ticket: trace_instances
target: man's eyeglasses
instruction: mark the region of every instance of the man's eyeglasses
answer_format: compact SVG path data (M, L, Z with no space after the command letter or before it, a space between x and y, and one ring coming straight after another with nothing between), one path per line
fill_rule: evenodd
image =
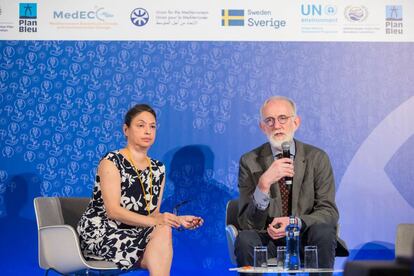
M268 117L263 120L263 122L268 128L274 127L276 120L281 124L285 124L288 120L290 118L294 117L294 115L288 116L284 115L280 115L276 118L272 117Z
M190 202L190 200L186 200L182 201L174 206L173 209L173 213L174 215L178 215L179 213L179 208L184 205Z

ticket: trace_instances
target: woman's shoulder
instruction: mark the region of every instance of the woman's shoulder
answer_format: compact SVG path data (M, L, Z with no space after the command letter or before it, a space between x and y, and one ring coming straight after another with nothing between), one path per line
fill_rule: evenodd
M104 156L100 159L103 160L117 161L121 159L122 159L123 156L122 155L119 150L112 150L114 151L110 151L103 155Z
M150 158L152 167L161 171L161 172L165 172L165 166L161 161L156 159Z

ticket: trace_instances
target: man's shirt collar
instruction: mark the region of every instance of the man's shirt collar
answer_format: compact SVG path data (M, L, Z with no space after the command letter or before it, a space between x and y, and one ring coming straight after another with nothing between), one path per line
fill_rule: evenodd
M290 144L290 152L291 156L293 156L294 157L296 153L295 141L293 139L292 142ZM282 151L278 149L274 148L271 144L271 146L272 153L274 157L275 159L278 154L282 154Z

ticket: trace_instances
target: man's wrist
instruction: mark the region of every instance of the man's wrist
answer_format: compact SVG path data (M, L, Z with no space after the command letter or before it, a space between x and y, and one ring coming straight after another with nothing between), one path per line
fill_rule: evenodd
M260 210L265 210L269 205L270 201L270 197L269 193L263 193L258 186L257 186L253 194L253 198L256 208L258 208Z
M297 225L299 226L299 229L303 229L301 228L305 226L305 225L302 220L298 217L295 217Z
M260 191L266 194L269 194L270 190L270 185L266 184L266 181L263 176L261 176L258 183L257 188L261 190Z

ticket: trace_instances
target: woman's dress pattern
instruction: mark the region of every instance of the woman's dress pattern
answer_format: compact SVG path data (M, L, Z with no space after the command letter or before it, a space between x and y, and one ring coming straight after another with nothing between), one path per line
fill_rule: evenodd
M151 234L153 227L140 227L128 225L108 218L102 198L99 175L97 174L93 191L93 197L78 224L77 230L80 236L80 241L82 250L85 257L89 259L113 261L121 269L129 269L134 267L138 267ZM133 212L143 215L148 215L144 194L138 177L140 177L144 187L146 196L150 198L150 170L147 166L146 170L136 172L130 162L118 151L114 151L106 154L103 158L109 160L118 168L121 179L121 194L120 205L125 208ZM150 202L150 211L151 213L156 209L161 189L161 184L165 176L165 166L159 161L150 158L152 173L152 198Z

